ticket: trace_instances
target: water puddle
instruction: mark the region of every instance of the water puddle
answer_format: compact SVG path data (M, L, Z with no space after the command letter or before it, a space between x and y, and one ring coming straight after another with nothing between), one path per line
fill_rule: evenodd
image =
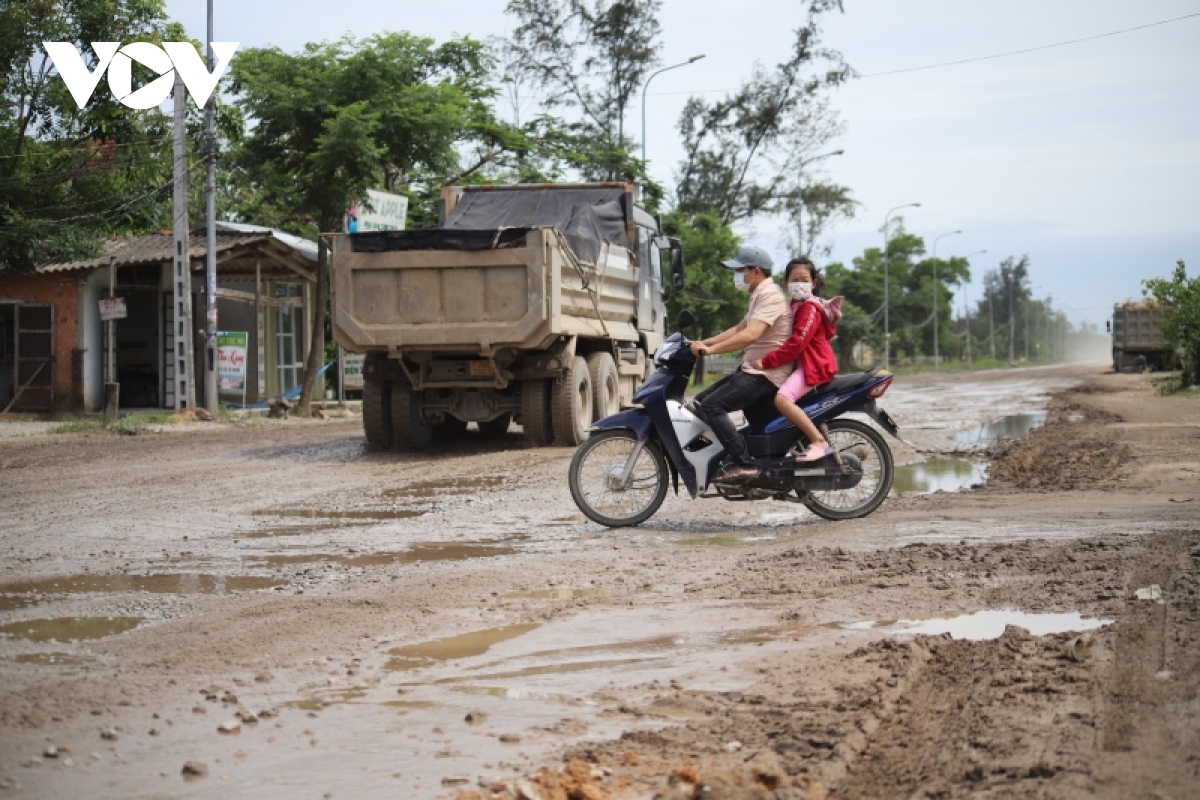
M393 671L400 671L424 668L439 662L482 655L494 645L522 635L540 627L542 623L530 623L486 629L392 649L387 652L392 657L383 668Z
M892 491L893 495L912 493L926 494L939 491L954 492L983 482L986 478L987 465L968 459L933 457L926 460L897 466Z
M343 689L324 693L297 700L286 701L280 704L283 707L306 711L319 711L331 705L356 702L366 696L368 690L364 687L350 687Z
M616 668L633 664L640 664L659 659L652 657L647 658L629 658L574 662L565 662L527 667L508 671L478 675L452 677L436 680L433 684L446 684L455 683L465 680L501 680L542 675L557 674Z
M503 485L506 479L498 475L472 478L453 478L434 480L417 481L401 487L384 491L382 496L394 499L435 499L441 496L471 494Z
M453 686L448 689L456 693L474 696L482 696L513 700L533 700L545 702L573 703L575 699L566 695L540 692L522 688L479 686Z
M512 592L501 595L502 599L541 599L564 600L586 598L626 596L643 590L603 588L552 588L550 589Z
M299 509L267 509L253 512L255 516L261 516L323 520L352 521L366 521L373 522L420 517L426 514L427 510L407 509L349 510Z
M27 620L0 626L0 633L19 639L37 642L58 641L74 641L100 638L122 633L132 629L142 622L143 617L66 617L60 618Z
M987 445L999 440L1019 437L1024 435L1040 425L1045 420L1045 412L1033 412L1009 415L971 430L956 434L955 439L956 443L973 446Z
M79 666L94 661L86 657L59 652L42 652L40 653L28 653L15 655L12 660L17 663L45 666Z
M1013 609L995 609L947 617L918 620L870 621L839 626L851 630L879 630L887 633L936 635L948 633L955 639L979 641L997 638L1002 635L1006 626L1012 625L1026 629L1033 635L1038 636L1069 631L1078 632L1097 629L1111 624L1114 620L1086 619L1079 612L1063 613L1029 613Z
M494 543L478 542L460 543L417 543L407 550L390 552L342 555L315 553L257 557L250 560L252 564L276 568L282 568L298 564L315 563L332 563L355 567L378 566L433 561L453 561L510 555L518 551L512 546Z
M0 610L19 608L50 599L45 595L141 593L194 594L222 594L227 592L269 589L281 585L281 581L270 577L243 575L220 575L181 573L167 573L146 575L103 575L83 574L0 585Z
M677 544L688 546L706 546L731 547L743 544L743 538L734 536L709 536L705 537L698 537L679 540Z

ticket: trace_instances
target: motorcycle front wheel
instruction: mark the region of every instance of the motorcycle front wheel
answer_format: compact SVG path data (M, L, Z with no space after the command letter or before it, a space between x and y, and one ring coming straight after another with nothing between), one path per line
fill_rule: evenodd
M572 496L579 509L592 520L608 527L623 527L637 525L649 518L659 509L666 496L669 480L667 464L662 452L653 441L646 441L633 464L628 480L624 480L626 466L639 442L632 431L620 429L594 434L577 449L569 468L569 483Z
M861 466L862 476L858 484L849 490L813 491L805 502L806 506L818 516L832 520L843 520L861 517L871 513L886 499L894 481L894 465L891 451L883 437L874 428L855 420L839 418L829 424L829 442L839 453L855 456Z

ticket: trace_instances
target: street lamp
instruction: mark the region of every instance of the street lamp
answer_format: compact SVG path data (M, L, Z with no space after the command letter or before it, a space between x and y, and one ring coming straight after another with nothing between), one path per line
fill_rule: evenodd
M653 78L664 72L689 65L705 57L704 53L693 57L686 61L660 69L650 75L646 80L643 86L642 93L642 112L641 116L642 132L642 153L643 169L645 168L646 156L646 91Z
M920 207L920 203L916 202L896 207L887 212L882 230L884 238L883 256L884 266L884 307L885 339L884 368L887 369L890 365L890 321L889 316L890 308L888 248L889 234L889 224L891 215L896 211L910 207Z
M933 266L933 318L934 326L933 330L934 358L934 364L935 372L938 368L939 362L938 321L938 304L937 261L937 244L940 239L950 235L962 234L962 230L958 230L939 235L935 237L932 250L933 252L932 262Z
M807 160L801 160L799 165L797 177L797 191L796 196L797 204L797 221L798 245L799 255L807 255L804 249L803 240L803 227L802 216L803 210L802 183L803 167L824 159L844 154L844 150L837 150L831 152L819 155Z
M966 324L965 332L966 342L966 359L968 367L971 365L971 351L969 298L968 295L969 284L964 284L964 312ZM968 261L971 257L981 254L986 254L987 250L982 250L971 253L963 258Z

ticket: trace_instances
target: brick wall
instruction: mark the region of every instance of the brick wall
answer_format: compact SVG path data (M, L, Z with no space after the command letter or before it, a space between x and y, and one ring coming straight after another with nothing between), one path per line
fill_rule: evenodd
M56 411L80 407L82 399L82 385L76 385L80 377L77 351L79 338L79 299L75 272L25 275L0 273L0 301L16 301L22 303L50 304L54 307L55 336L54 341L54 363L55 403Z

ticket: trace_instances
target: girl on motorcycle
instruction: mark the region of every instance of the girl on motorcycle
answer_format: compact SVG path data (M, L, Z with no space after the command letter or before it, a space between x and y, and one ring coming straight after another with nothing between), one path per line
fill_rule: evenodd
M775 398L775 407L802 432L810 443L806 452L797 458L798 463L816 461L832 454L832 449L822 434L796 402L812 388L828 382L836 375L839 368L829 340L836 334L836 323L841 317L841 296L826 302L819 298L824 282L819 270L808 258L801 256L790 261L785 270L787 293L792 300L794 321L792 336L782 345L751 365L757 369L767 369L794 362L795 369L779 390Z

